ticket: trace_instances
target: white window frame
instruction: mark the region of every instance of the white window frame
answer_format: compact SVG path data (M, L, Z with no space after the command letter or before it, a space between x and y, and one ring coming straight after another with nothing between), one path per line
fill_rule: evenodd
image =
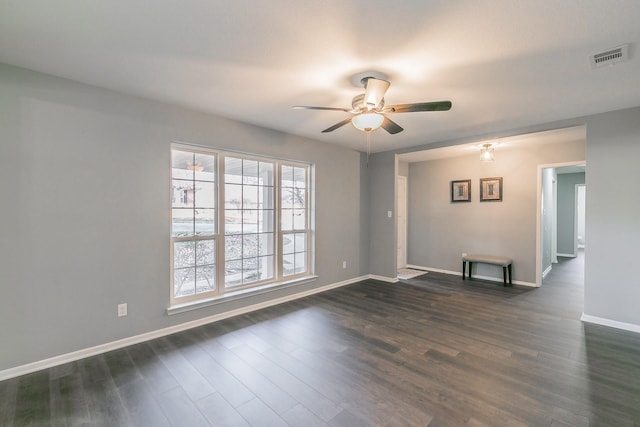
M215 301L242 294L250 294L253 290L260 291L285 284L290 284L313 277L313 262L314 258L312 236L313 183L312 178L313 166L307 163L251 154L230 152L175 142L171 147L171 153L175 150L216 156L215 187L216 195L215 210L216 208L215 234L211 236L174 237L170 230L171 241L170 288L170 303L169 308L196 305L202 302ZM273 277L244 284L229 286L225 285L225 160L229 157L252 161L264 162L273 164L273 239L273 267L272 265ZM215 242L215 285L214 291L178 297L174 296L174 243L182 240L209 240ZM283 231L281 225L281 175L283 166L305 168L305 213L304 228ZM306 233L305 246L305 270L284 277L283 260L283 235L297 233ZM170 229L173 223L173 211L170 204ZM169 187L173 191L172 182Z
M206 235L173 236L173 151L175 150L196 155L199 154L214 157L214 163L215 167L214 174L214 191L218 194L219 164L219 157L218 153L207 150L194 147L174 144L171 148L170 199L169 207L171 220L170 225L170 261L171 281L170 304L172 305L186 303L192 301L215 297L219 294L220 289L218 275L220 257L219 254L219 236L220 232L219 221L219 212L220 202L219 195L214 202L214 207L216 214L214 222L214 233ZM199 241L213 241L216 253L214 264L216 272L214 279L214 290L207 291L184 296L176 297L174 287L175 255L174 251L176 242L191 242L192 240L196 246ZM195 172L193 182L198 182L195 178ZM198 265L197 263L193 265L197 269ZM194 204L194 217L196 208Z
M302 163L290 161L282 161L278 166L278 201L282 201L282 167L286 166L305 169L305 190L304 194L305 200L305 215L303 228L293 228L290 230L282 230L281 221L278 224L278 243L280 248L284 248L284 236L290 234L304 233L306 235L305 242L306 249L305 252L305 270L298 273L291 274L284 276L284 250L278 250L278 275L284 280L294 280L298 278L309 276L312 272L311 247L311 240L312 236L311 229L311 205L310 201L311 191L311 166ZM280 207L278 216L281 220L282 214L282 207Z
M225 275L221 274L221 287L224 289L222 293L226 293L253 288L278 281L278 275L276 263L278 246L276 242L277 234L277 223L279 216L279 210L277 201L278 187L278 160L264 157L243 154L227 153L224 152L219 155L219 176L221 180L219 186L219 191L221 203L220 216L220 233L222 241L220 245L220 250L224 251L225 245L224 241L226 237L225 222L226 207L224 206L226 198L225 187L227 183L225 179L226 172L225 167L225 159L230 158L267 163L273 164L273 182L272 186L273 190L273 210L274 214L272 219L271 226L273 237L272 249L273 263L272 265L273 277L268 279L254 281L246 284L236 285L227 285L225 281ZM225 252L220 252L222 259L221 258L222 273L226 272L225 257ZM246 234L242 233L237 235L243 236Z

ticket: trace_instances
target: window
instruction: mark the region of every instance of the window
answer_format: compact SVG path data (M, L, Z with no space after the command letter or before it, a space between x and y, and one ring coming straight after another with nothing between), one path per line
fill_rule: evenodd
M281 165L281 187L281 235L282 257L282 276L290 276L305 273L308 269L307 249L308 233L307 184L308 180L307 173L307 168L298 166Z
M257 282L272 280L274 276L274 239L275 187L274 183L275 163L231 157L225 157L225 206L224 215L225 249L225 284L227 288L240 287Z
M213 295L216 290L216 243L217 239L216 228L216 155L173 149L172 156L172 245L173 261L172 300L189 299L201 295Z
M192 148L181 145L172 148L172 270L171 303L177 304L222 296L231 292L280 283L311 275L310 224L309 194L310 188L310 166L306 164Z

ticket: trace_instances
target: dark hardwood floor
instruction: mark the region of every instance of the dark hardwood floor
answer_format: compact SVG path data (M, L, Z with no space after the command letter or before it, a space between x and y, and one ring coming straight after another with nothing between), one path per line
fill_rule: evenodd
M461 277L432 273L396 284L370 280L277 306L0 383L0 426L46 425L155 426L484 426L640 426L640 335L581 322L582 288L579 259L562 259L540 289L505 287L478 280L462 281Z

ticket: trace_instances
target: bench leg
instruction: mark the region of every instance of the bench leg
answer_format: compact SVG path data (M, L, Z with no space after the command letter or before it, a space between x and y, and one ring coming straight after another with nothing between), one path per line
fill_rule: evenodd
M512 265L510 264L509 263L508 268L509 282L509 286L512 286Z
M472 271L472 267L473 263L472 262L468 262L468 278L471 279Z
M507 267L503 266L503 286L507 287Z
M464 260L462 263L462 279L465 280L466 270L466 263Z

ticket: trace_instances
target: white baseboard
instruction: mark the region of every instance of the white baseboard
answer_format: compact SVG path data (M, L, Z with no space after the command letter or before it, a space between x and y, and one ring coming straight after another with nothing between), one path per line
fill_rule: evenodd
M375 275L369 274L367 277L367 278L375 280L383 281L391 283L396 283L400 280L396 277L392 278L384 276Z
M624 330L636 333L640 333L640 325L632 324L599 317L595 316L588 315L583 313L580 320L587 323L591 323L623 330Z
M551 264L548 268L543 271L542 276L543 279L547 277L546 276L552 271L552 266Z
M461 271L453 271L433 268L424 266L412 265L407 265L408 268L413 268L421 270L431 271L445 274L449 274L453 275L462 276ZM473 279L480 279L494 282L499 283L503 283L503 279L498 279L500 278L478 275L473 275ZM518 285L530 287L540 287L536 284L531 282L518 281L516 280L511 283Z
M408 268L436 272L446 274L462 276L460 271L454 271L439 269L429 267L410 264L408 264L407 267Z
M489 276L477 275L473 274L473 279L480 279L488 281L496 282L497 283L502 284L504 283L502 278L491 277ZM534 283L522 281L514 280L511 282L515 285L517 285L529 287L540 287Z
M569 254L561 253L557 253L557 256L561 257L565 257L574 258L578 256L575 254Z
M229 311L173 326L125 338L53 357L19 366L0 371L0 381L23 375L107 352L186 330L243 314L326 291L358 282L372 277L368 275L358 277L327 285L275 299ZM381 280L390 278L381 278Z

